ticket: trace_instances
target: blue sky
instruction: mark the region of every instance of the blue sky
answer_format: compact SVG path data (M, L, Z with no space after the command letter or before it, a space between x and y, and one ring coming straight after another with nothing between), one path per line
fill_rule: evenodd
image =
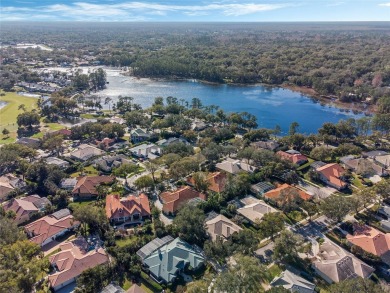
M1 9L0 20L5 21L141 21L257 21L383 21L390 21L390 0L214 0L205 1L183 0L149 0L145 1L139 0L132 1L102 0L41 0L37 1L25 0L0 0Z

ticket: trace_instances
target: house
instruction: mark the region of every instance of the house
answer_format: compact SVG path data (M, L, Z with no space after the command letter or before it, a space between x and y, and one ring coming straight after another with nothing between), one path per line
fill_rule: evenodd
M157 145L161 147L165 147L170 145L173 144L178 143L182 143L188 145L189 145L189 143L186 139L182 138L171 137L167 139L163 139L156 142Z
M137 128L130 131L130 135L132 143L138 143L146 141L150 139L152 135L152 132L151 132L146 129Z
M375 175L382 176L380 177L388 176L388 173L385 168L384 168L380 165L369 159L363 158L356 158L349 156L344 157L340 158L340 160L343 164L345 168L350 170L361 176L366 177L371 177Z
M339 164L335 163L330 163L332 164L327 164L323 166L316 169L315 169L319 176L319 179L325 183L326 184L337 189L337 190L341 190L347 187L347 183L343 181L343 176L345 172L345 169L340 166Z
M190 245L179 238L173 239L169 236L161 239L157 238L140 249L137 253L141 258L144 267L147 268L152 278L153 278L158 282L169 283L173 282L178 274L184 271L185 267L190 267L195 270L201 267L205 263L205 259L203 253L199 247Z
M200 198L206 201L206 196L203 194L188 186L186 186L171 192L164 192L160 194L160 198L163 204L162 211L166 214L171 214L171 215L175 214L178 210L192 199L196 198Z
M77 182L75 186L72 191L72 194L74 198L81 199L88 199L99 196L98 195L97 186L104 184L110 184L114 183L115 179L115 177L111 176L85 176L83 177L79 177Z
M76 150L70 153L70 157L77 160L84 162L94 157L100 156L104 154L104 151L103 151L96 147L89 145L85 144L81 144Z
M127 290L126 291L120 287L120 286L113 283L111 283L100 291L99 293L147 293L144 289L135 283Z
M62 209L52 214L39 219L25 226L24 228L31 241L41 246L43 246L51 242L56 239L56 238L77 227L79 224L73 217L68 209Z
M70 166L69 162L63 160L56 157L49 157L45 160L48 165L55 165L62 169L65 169L69 167Z
M122 124L126 124L126 120L122 118L117 116L114 116L110 118L109 121L111 123L116 123L122 125Z
M137 284L133 284L125 293L148 293L138 285Z
M267 204L263 201L255 198L251 196L247 196L240 201L244 206L240 208L237 209L237 213L238 213L253 223L257 223L259 221L263 218L265 214L276 212L277 212L277 210Z
M285 152L283 151L278 151L276 154L281 158L285 160L287 160L294 164L298 165L302 165L309 161L308 160L307 157L303 155L299 152L294 150L290 150Z
M378 150L376 151L364 152L362 153L363 157L371 159L378 164L387 169L390 167L390 154L387 152Z
M49 261L55 271L47 277L51 288L56 291L76 281L77 277L86 270L97 266L109 262L109 257L103 248L97 246L93 249L89 249L91 245L86 242L84 238L78 238L70 242L63 243L59 247L61 251L50 256Z
M362 153L363 157L372 158L370 159L375 159L377 157L383 156L390 155L388 152L379 150L373 150L375 151L364 152Z
M381 215L388 219L390 218L390 206L389 206L385 204L383 204L378 210L377 212Z
M108 195L106 198L106 206L105 208L107 217L111 223L115 223L130 222L135 223L139 223L151 216L150 209L148 197L144 194L138 195L140 196L131 195L124 198L120 199L119 195Z
M154 159L158 158L161 154L162 152L161 148L157 146L154 144L141 144L141 145L131 148L130 150L133 155L139 158L143 158Z
M260 182L256 184L252 185L251 186L251 190L254 194L258 195L262 195L267 192L273 189L275 189L275 186L272 184L268 182L264 181L265 182Z
M41 142L39 139L30 137L21 137L15 142L18 144L24 145L31 148L36 149L40 148Z
M114 284L115 283L110 283L110 284L103 288L99 293L126 293L126 291L118 285Z
M19 189L22 190L26 187L26 183L21 179L10 173L9 173L0 177L0 201L4 201L7 197L9 193L15 189Z
M20 224L29 221L32 215L36 214L41 211L44 211L47 205L51 205L50 201L46 198L42 198L38 195L30 195L28 196L19 198L15 198L3 204L3 208L5 212L13 211L15 213L15 217L14 221L16 224Z
M258 149L264 149L268 150L273 151L279 147L280 145L276 141L270 140L266 140L268 141L262 141L252 142L250 145L255 148Z
M54 136L58 135L62 135L65 138L69 138L71 136L72 132L71 130L64 128L65 129L55 130L51 132L50 131L50 135L54 135Z
M133 164L126 156L122 155L115 155L113 156L104 156L98 159L94 162L97 169L107 173L111 172L114 168L117 168L123 164Z
M76 185L78 180L76 179L78 178L66 178L62 180L60 184L60 188L68 190L73 190Z
M346 237L350 244L358 246L363 249L363 250L379 257L381 257L382 261L390 265L390 233L384 233L374 228L365 225L363 226L358 225L354 225L354 234L352 235L348 234Z
M100 148L105 149L107 149L114 144L115 144L116 140L117 139L111 138L106 137L101 140L95 140L96 145Z
M278 276L273 279L270 284L273 287L278 287L280 286L292 292L307 293L316 293L315 289L316 285L313 283L301 277L294 273L289 270L285 270L285 271L281 273L282 274Z
M233 233L238 233L238 232L243 229L241 228L223 215L218 215L215 217L205 222L206 226L206 229L212 240L215 241L219 238L220 238L224 241L228 239Z
M201 131L207 128L209 126L206 123L200 120L194 120L191 125L191 129L195 131Z
M314 271L329 283L343 281L347 279L351 279L360 277L363 278L369 278L375 270L375 269L360 260L353 255L329 240L326 237L324 242L320 245L316 240L312 239L312 250L311 254L312 264Z
M223 191L224 190L227 178L226 174L221 172L214 172L212 173L208 173L206 179L208 183L209 184L208 189L209 190L219 193ZM192 176L187 179L187 181L190 185L194 186L195 182L194 178Z
M241 172L244 172L253 173L257 168L246 163L240 160L236 160L231 158L227 158L227 159L220 163L216 163L216 168L231 174L237 174Z
M283 184L274 189L269 191L263 194L264 198L265 198L274 202L278 204L282 204L285 200L287 198L293 199L294 198L304 200L308 200L312 198L312 195L311 195L304 191L296 187L292 186L288 184Z

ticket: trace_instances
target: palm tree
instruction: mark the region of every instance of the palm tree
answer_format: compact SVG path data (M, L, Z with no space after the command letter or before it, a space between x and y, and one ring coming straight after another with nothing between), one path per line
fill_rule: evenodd
M109 110L111 113L111 108L110 107L112 100L110 97L106 97L105 100L104 104L108 104Z
M23 110L23 112L26 112L26 106L24 104L20 104L18 107L18 110Z

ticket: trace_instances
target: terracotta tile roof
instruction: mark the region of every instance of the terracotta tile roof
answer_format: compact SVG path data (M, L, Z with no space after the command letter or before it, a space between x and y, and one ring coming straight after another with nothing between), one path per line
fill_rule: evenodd
M283 194L287 196L291 194L298 194L300 198L304 200L308 200L312 198L313 197L304 191L288 184L283 184L281 185L275 189L269 191L264 194L265 197L271 199L276 200Z
M115 179L115 177L111 176L86 176L79 178L72 192L73 195L82 195L97 196L98 194L96 188L99 184L106 184L113 183Z
M336 186L340 188L344 187L347 184L339 178L343 176L344 172L345 174L345 169L340 166L340 165L336 163L331 163L333 164L327 164L323 166L316 169L316 171L320 173L331 183Z
M26 232L31 236L30 241L40 245L46 240L65 230L69 229L79 224L78 222L74 220L72 215L68 215L61 218L57 218L52 215L48 215L33 222L29 224L24 227Z
M101 248L95 249L88 252L84 250L84 248L76 244L76 240L72 242L66 242L60 246L61 251L53 255L49 258L51 264L55 266L57 270L54 274L49 275L48 278L51 287L57 287L62 284L74 278L77 278L82 272L86 270L108 262L109 260L108 256L105 251Z
M209 184L209 185L208 189L215 192L219 193L223 191L226 183L227 177L225 173L219 172L212 172L214 173L209 173L207 176L207 180ZM192 176L188 178L187 182L188 182L192 185L196 184L195 183L193 178Z
M292 154L282 151L278 151L277 154L278 155L282 158L291 162L295 164L300 164L308 161L307 157L301 154Z
M390 250L390 233L385 234L378 230L371 227L369 227L361 233L356 233L353 235L348 234L346 238L350 242L355 245L360 247L364 250L377 256L382 256Z
M138 196L131 195L123 199L120 199L119 195L108 195L106 198L106 215L110 220L116 217L120 217L131 216L134 214L138 214L143 217L146 216L150 216L150 209L148 197L144 194L140 194L142 195ZM119 210L122 210L122 212L119 216Z
M160 197L163 203L163 211L166 213L174 213L177 211L190 200L196 198L206 199L205 195L200 193L197 191L193 189L188 186L185 186L173 192L165 192L160 195Z

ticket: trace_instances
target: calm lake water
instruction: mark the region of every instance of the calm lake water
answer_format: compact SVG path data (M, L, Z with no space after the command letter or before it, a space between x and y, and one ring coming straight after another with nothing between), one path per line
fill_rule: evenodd
M198 98L202 101L204 105L216 105L228 112L239 112L246 111L256 116L259 127L273 128L277 125L280 125L284 134L288 131L289 125L296 120L300 125L299 131L303 133L316 133L323 123L327 122L331 122L335 123L341 119L356 118L364 117L363 115L340 109L330 105L325 105L299 93L290 90L278 88L270 88L259 85L248 86L230 85L212 85L190 80L186 81L160 81L148 79L137 79L133 77L123 76L119 70L108 68L104 68L107 73L107 79L109 83L106 89L98 93L99 95L112 97L114 102L119 95L126 96L132 96L135 103L138 103L145 107L151 106L155 97L159 96L164 97L171 96L189 101L193 98ZM83 68L84 72L89 68ZM105 104L104 108L109 108Z
M274 128L276 124L281 126L284 133L288 131L289 126L293 121L297 121L300 125L299 131L303 133L316 133L318 128L325 122L336 122L341 119L356 118L361 118L363 114L355 114L351 111L346 111L330 105L321 105L319 102L301 94L290 90L278 88L270 88L258 85L250 86L226 85L212 85L194 81L159 81L147 79L138 79L121 75L119 71L113 70L107 70L108 88L99 93L115 99L120 95L125 96L125 95L134 97L135 102L140 104L144 107L150 106L153 102L155 97L160 96L165 97L172 96L190 101L194 97L201 99L204 105L216 105L228 112L239 112L246 111L257 116L259 127Z

